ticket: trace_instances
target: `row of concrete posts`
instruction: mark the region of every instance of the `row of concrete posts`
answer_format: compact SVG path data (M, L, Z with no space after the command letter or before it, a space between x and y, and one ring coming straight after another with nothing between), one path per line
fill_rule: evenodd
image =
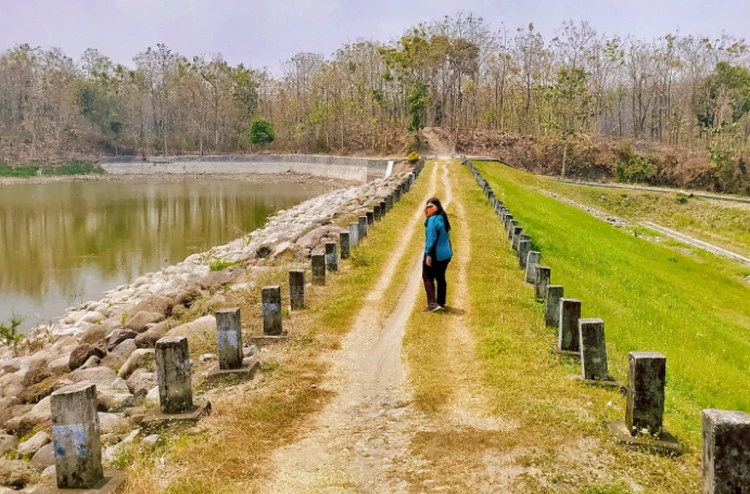
M112 483L115 476L106 476L102 464L100 430L97 409L96 385L91 383L77 383L57 390L51 395L52 423L57 489L115 489ZM160 410L144 420L150 422L171 422L183 420L197 421L203 414L210 412L210 402L195 404L193 398L188 341L186 337L164 337L156 342L155 350ZM339 252L342 259L347 259L353 250L368 234L369 227L381 220L410 188L424 167L423 160L404 179L397 183L393 191L339 235L339 242L325 242L325 254L311 256L312 283L325 285L326 272L337 272L339 268ZM218 354L219 363L211 375L227 375L251 376L258 365L256 358L244 356L240 309L233 308L216 311ZM282 335L281 300L281 288L277 285L262 287L262 315L264 336ZM291 270L289 274L290 306L293 311L306 308L304 270Z
M582 378L588 382L606 384L614 382L608 373L604 323L601 318L581 318L581 300L564 297L563 285L551 285L551 267L540 265L541 253L534 249L531 237L502 201L497 198L493 189L471 162L465 159L463 163L469 168L507 232L511 247L518 254L519 267L525 269L525 281L534 285L534 298L544 302L545 324L558 329L557 352L580 358ZM617 439L625 443L652 446L674 454L682 451L663 426L666 371L666 357L659 352L645 351L630 351L628 355L628 382L626 388L626 406L625 421L610 424L610 429ZM702 492L714 494L725 493L750 492L750 415L737 411L707 409L702 411L703 440L702 463Z

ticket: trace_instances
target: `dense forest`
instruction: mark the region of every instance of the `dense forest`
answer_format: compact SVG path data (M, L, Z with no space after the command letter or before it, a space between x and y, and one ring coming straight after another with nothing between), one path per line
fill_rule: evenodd
M419 130L426 126L437 128L460 152L482 150L499 154L526 167L563 175L605 175L629 181L701 186L729 192L750 192L744 157L750 133L750 61L745 40L726 35L715 37L675 33L651 40L607 36L585 22L564 24L548 39L531 25L515 28L492 26L481 18L463 13L418 25L391 42L361 41L344 46L330 56L302 52L285 61L278 77L265 69L227 63L221 56L182 56L161 43L134 56L132 66L118 65L92 47L76 61L57 49L21 44L0 53L0 161L14 163L111 154L163 155L260 151L251 138L251 121L261 116L272 123L276 140L262 148L276 151L352 154L396 154L420 146Z

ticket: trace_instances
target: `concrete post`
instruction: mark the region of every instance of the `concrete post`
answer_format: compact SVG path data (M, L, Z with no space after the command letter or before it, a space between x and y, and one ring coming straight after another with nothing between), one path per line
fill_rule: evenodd
M603 320L599 318L588 318L584 319L579 319L579 338L580 344L582 373L584 379L599 380L605 380L608 378L607 355Z
M242 336L240 314L240 308L221 309L215 313L218 339L219 369L241 369L243 356L242 343Z
M368 226L374 224L374 212L370 211L367 211L366 213L366 217Z
M387 209L387 205L386 201L380 201L379 206L380 204L380 215L381 219L386 215Z
M305 279L305 270L290 270L289 273L290 301L291 310L301 310L305 309L305 290L306 286ZM348 233L346 233L346 234L348 238Z
M514 218L512 214L508 213L507 213L505 217L504 228L505 226L506 231L510 231L512 226L513 218Z
M377 204L373 206L373 216L375 221L380 221L381 219L381 209L379 204Z
M279 284L272 286L267 286L262 288L262 310L264 335L278 335L282 333L281 308L281 292Z
M350 257L351 248L350 247L350 234L348 230L339 232L340 245L341 259L346 259Z
M535 283L536 279L536 271L541 255L541 253L537 251L529 251L527 258L526 266L525 283Z
M386 211L389 213L393 206L393 196L392 194L388 194L385 199L386 205Z
M367 220L366 216L359 216L358 219L358 231L359 239L360 241L367 237L368 235L368 229Z
M628 378L626 408L626 426L631 435L636 435L644 431L652 435L659 435L662 429L664 405L666 368L666 358L663 354L656 352L628 352Z
M513 238L516 232L515 228L518 226L518 221L514 219L509 220L508 234L508 238L511 242L512 244ZM519 233L519 235L522 230L522 227Z
M560 313L559 326L558 349L565 351L577 352L581 349L578 335L578 322L580 318L581 308L581 303L578 299L562 298L560 301Z
M333 272L338 272L338 259L337 246L336 242L325 242L325 264L328 271Z
M326 275L325 256L322 254L312 254L311 259L312 283L316 285L325 285Z
M546 266L536 266L535 287L535 299L544 299L547 294L547 287L550 283L551 279L551 268Z
M515 226L514 226L511 232L511 245L513 249L513 250L518 251L518 244L520 241L520 237L523 231L523 227L517 225Z
M527 261L528 257L531 247L531 241L529 240L523 239L518 242L518 246L519 268L526 268Z
M103 478L99 421L97 413L96 384L81 382L64 387L51 394L51 409L53 448L55 460L57 487L61 489L91 489Z
M545 321L547 326L552 327L559 327L560 315L560 303L563 297L564 291L563 286L559 285L548 285L545 300Z
M357 246L359 243L359 226L358 222L352 222L349 226L349 230L350 250Z
M728 494L742 492L750 492L750 416L744 412L712 409L704 409L702 413L702 494Z
M165 414L176 414L190 411L193 407L189 354L187 337L163 337L156 342L155 351L155 356L160 403L160 409Z
M400 200L401 192L399 187L396 187L393 191L393 199L394 203L398 202Z

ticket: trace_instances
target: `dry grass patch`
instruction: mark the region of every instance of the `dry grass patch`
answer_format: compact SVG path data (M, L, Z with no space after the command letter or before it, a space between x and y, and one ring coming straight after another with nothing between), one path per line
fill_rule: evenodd
M291 333L287 341L269 346L261 352L262 370L253 381L226 385L204 392L213 403L213 413L196 427L165 435L166 443L152 450L135 445L124 448L116 462L120 466L129 466L126 493L244 493L257 491L257 482L275 449L296 439L316 412L330 402L333 393L320 385L326 378L332 351L340 347L342 337L347 333L373 284L412 214L414 206L426 189L425 178L420 178L410 193L397 203L385 219L373 226L368 237L353 252L351 259L340 263L340 273L327 276L327 286L308 289L307 298L308 310L285 314L283 325ZM244 334L261 334L260 287L269 284L281 284L284 303L288 304L287 270L301 266L284 265L261 270L248 271L246 282L253 284L251 289L225 292L223 300L216 297L193 304L190 312L194 318L222 307L241 307L243 321L248 327ZM207 341L191 346L191 353L216 350L216 342ZM398 296L390 293L383 300L387 308L395 305Z

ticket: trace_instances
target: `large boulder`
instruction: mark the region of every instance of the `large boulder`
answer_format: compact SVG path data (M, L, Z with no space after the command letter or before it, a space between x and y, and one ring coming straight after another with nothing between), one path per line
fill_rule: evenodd
M127 312L135 315L140 312L153 313L159 313L168 316L175 302L175 300L171 297L160 295L154 295L147 298L136 305Z
M102 387L110 387L111 383L117 376L113 369L101 366L88 369L80 369L73 371L70 375L71 381L76 382L88 381L97 385L97 388Z
M215 334L217 330L215 315L206 315L191 322L180 325L168 331L167 336L173 337L178 336L183 336L189 339L196 339L207 334Z
M140 311L126 321L125 326L127 328L140 333L144 332L149 324L156 323L162 321L165 317L164 313Z
M49 371L53 376L58 376L70 372L70 351L69 353L65 353L58 357L52 360L48 363L47 367Z
M130 407L135 406L135 397L128 392L123 392L107 387L97 387L97 403L99 411L108 412L118 412Z
M95 345L97 343L105 337L107 333L107 328L103 325L97 324L89 327L80 335L79 339L81 343L87 343L91 345Z
M211 271L201 278L200 283L201 288L209 291L213 291L231 282L234 277L233 271L227 269L219 271Z
M51 404L50 397L48 396L41 400L27 411L22 414L23 408L17 410L18 414L6 422L6 426L10 431L14 432L20 437L35 427L40 425L49 423L51 419Z
M87 343L82 343L71 352L69 362L69 368L73 370L77 369L83 365L90 357L95 356L102 359L106 354L106 349L99 345L94 345Z
M18 445L18 441L16 437L11 435L0 431L0 457L3 457L6 453L15 449Z
M135 338L139 333L131 329L122 328L120 329L116 329L112 331L107 338L108 348L110 352L123 342L127 340Z
M41 382L51 377L51 374L47 367L47 362L44 358L31 361L28 369L26 372L22 381L22 385L26 388Z
M101 361L101 365L109 367L113 369L122 366L132 353L137 349L135 341L132 339L128 339L123 341L115 348Z
M16 489L21 489L31 482L37 472L30 463L22 460L9 460L0 458L0 486L4 486Z
M100 430L102 434L125 432L129 427L129 421L114 413L109 413L99 412L98 414L100 425Z
M26 441L19 444L17 448L18 454L22 456L33 456L43 445L50 443L51 439L47 433L43 431L40 431Z
M135 339L136 346L139 348L150 348L154 347L157 340L167 335L168 332L174 323L170 320L166 320L161 322L155 326L138 335Z
M14 430L8 426L8 422L21 416L29 412L33 407L33 405L27 404L22 404L18 398L14 397L0 399L0 429L5 429Z
M151 372L145 369L138 368L127 378L127 385L130 391L137 397L145 397L148 392L149 391L158 385L157 377L155 372Z
M54 448L54 444L50 442L41 447L33 456L31 460L31 463L37 470L42 471L48 467L55 464Z
M142 368L140 369L150 370L153 368L155 360L155 353L154 349L146 348L138 349L134 350L125 362L120 368L118 372L119 377L126 379L137 369Z

